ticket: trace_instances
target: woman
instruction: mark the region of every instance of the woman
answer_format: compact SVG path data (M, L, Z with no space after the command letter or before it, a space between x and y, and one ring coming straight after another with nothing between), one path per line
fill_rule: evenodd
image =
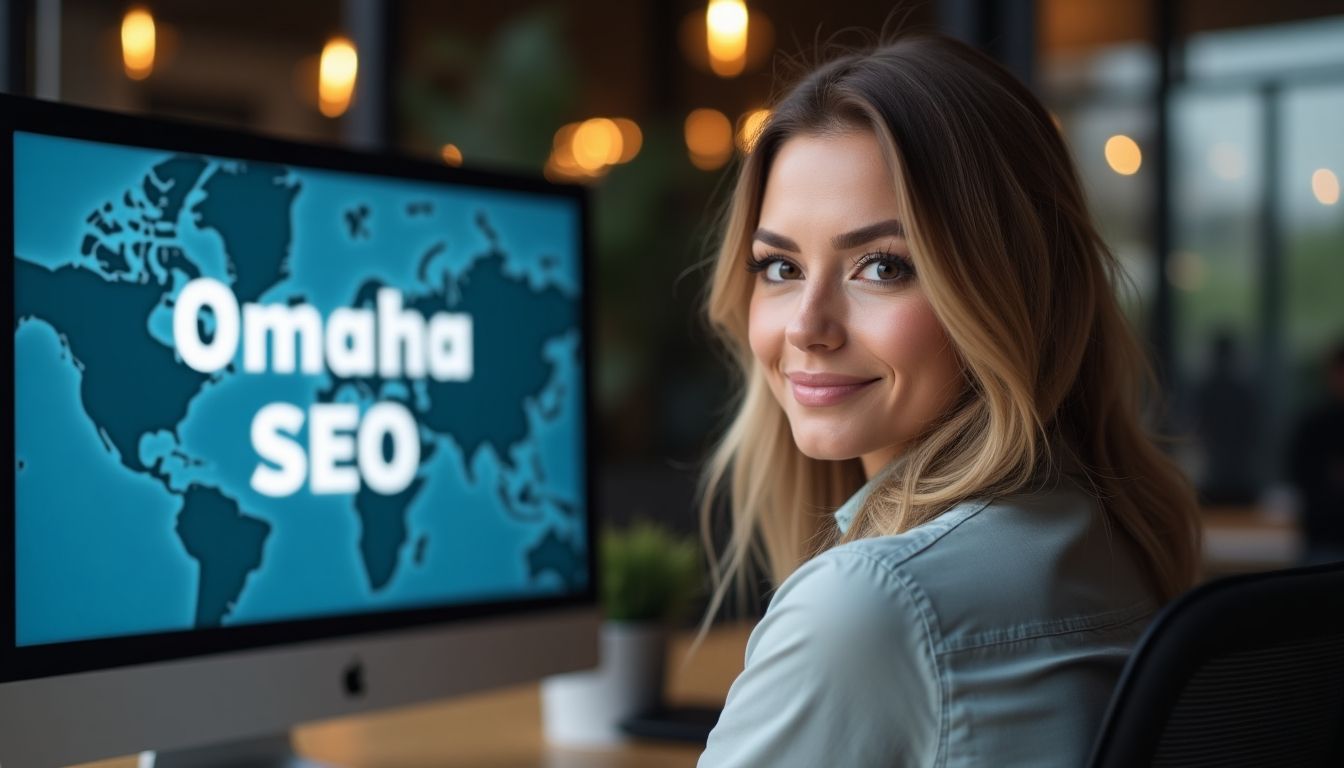
M1121 272L1090 221L1078 177L1052 118L1029 91L991 60L954 40L925 36L843 56L807 75L778 102L741 168L712 280L707 312L741 367L744 384L739 410L709 465L702 521L709 544L711 496L727 490L733 534L715 569L716 587L702 632L733 582L744 592L748 559L765 568L778 588L747 646L746 662L701 758L700 766L1083 765L1125 658L1157 607L1194 584L1200 540L1192 488L1141 427L1140 390L1147 365L1112 292Z

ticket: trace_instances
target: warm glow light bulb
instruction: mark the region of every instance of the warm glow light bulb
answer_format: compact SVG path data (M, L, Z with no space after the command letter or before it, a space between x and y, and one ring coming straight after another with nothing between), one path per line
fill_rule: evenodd
M148 77L152 71L154 62L156 45L156 32L154 19L147 9L140 7L135 7L128 11L123 18L120 31L124 69L128 77L137 80L142 80Z
M744 0L710 0L706 10L706 36L711 67L716 74L726 77L739 75L745 67L749 21L749 13Z
M358 66L358 57L353 43L344 37L335 37L327 42L322 52L319 65L319 107L323 115L330 117L336 117L344 113L349 106L355 88Z
M1340 183L1336 174L1329 169L1321 168L1314 172L1311 178L1313 194L1322 205L1333 205L1339 202L1340 196Z
M1137 143L1131 137L1121 134L1117 134L1108 139L1104 148L1104 154L1108 164L1116 173L1123 175L1132 175L1138 171L1142 162L1142 153Z

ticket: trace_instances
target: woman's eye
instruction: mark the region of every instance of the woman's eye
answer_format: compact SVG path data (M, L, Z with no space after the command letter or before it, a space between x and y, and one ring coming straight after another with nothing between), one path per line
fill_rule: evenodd
M770 281L796 280L799 276L799 271L795 264L780 259L775 259L768 264L765 271L766 279Z
M859 274L860 278L874 282L892 282L905 277L910 270L904 262L895 258L874 258L863 266Z

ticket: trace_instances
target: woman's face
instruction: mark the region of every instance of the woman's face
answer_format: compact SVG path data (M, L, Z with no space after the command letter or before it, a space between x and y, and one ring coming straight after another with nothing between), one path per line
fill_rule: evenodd
M912 269L910 249L902 233L897 190L875 135L866 130L834 135L799 135L783 143L769 172L748 268L755 272L749 312L749 343L790 423L793 437L802 454L818 459L838 460L860 457L868 477L902 452L908 442L956 399L962 378L956 354Z

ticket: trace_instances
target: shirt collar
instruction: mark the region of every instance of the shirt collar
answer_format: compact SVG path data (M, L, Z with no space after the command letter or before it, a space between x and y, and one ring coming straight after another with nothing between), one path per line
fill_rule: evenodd
M877 472L860 488L833 513L842 536L847 530L854 517L866 499L879 484L883 477L887 475L899 462L899 458L888 464Z
M846 533L854 517L866 499L880 483L882 479L901 463L902 455L890 462L877 472L833 513L838 527L842 535ZM1068 451L1059 455L1064 474L1081 478L1085 477L1080 463Z

